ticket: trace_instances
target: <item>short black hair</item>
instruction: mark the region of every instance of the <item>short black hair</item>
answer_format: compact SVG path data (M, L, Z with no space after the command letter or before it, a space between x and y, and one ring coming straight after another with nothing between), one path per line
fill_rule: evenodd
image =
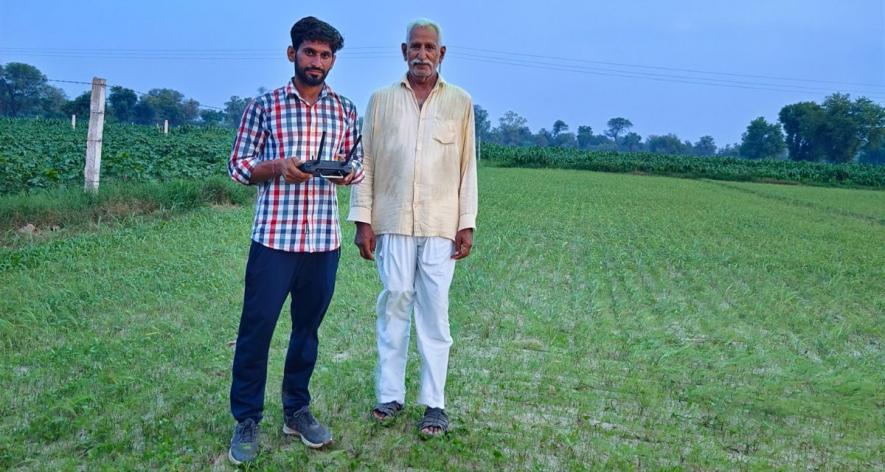
M312 16L308 16L297 21L293 26L290 32L293 48L298 49L303 41L316 41L323 42L328 44L334 54L343 47L344 39L337 29L327 23Z

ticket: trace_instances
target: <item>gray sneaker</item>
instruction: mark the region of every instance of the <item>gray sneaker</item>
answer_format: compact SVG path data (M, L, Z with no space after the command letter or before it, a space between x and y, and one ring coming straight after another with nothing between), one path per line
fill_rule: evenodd
M233 464L237 465L254 460L257 456L259 451L259 444L260 426L251 418L237 424L232 437L229 452L229 459Z
M283 432L288 435L296 435L300 436L302 443L311 448L320 448L332 442L332 438L331 434L327 428L316 421L310 412L309 407L306 406L294 412L284 414L284 420Z

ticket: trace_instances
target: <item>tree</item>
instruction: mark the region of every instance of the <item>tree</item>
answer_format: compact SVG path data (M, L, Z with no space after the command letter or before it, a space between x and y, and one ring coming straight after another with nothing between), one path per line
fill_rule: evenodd
M859 162L866 164L879 165L885 164L885 142L883 142L877 147L869 147L864 150L859 157Z
M62 109L63 107L68 101L64 92L59 88L51 86L47 86L41 99L42 116L49 118L65 118L65 114Z
M588 126L578 126L578 131L576 136L578 147L581 149L587 149L590 147L593 137L593 132L592 127Z
M595 150L617 150L617 146L605 135L595 135L591 127L589 126L579 126L576 138L576 144L580 149Z
M224 114L222 111L205 109L200 111L200 115L202 123L207 126L220 126L224 119Z
M693 145L690 140L684 140L683 143L683 153L689 155L694 155L695 153L693 146Z
M112 86L108 97L109 105L109 111L111 116L118 121L124 123L132 123L135 119L135 107L138 101L138 96L133 90L119 86Z
M634 132L628 132L624 137L622 141L621 145L623 149L629 152L634 152L642 150L642 137L638 134Z
M847 94L840 94L836 93L826 98L822 106L826 118L823 124L819 129L823 151L828 161L842 163L851 161L857 153L862 143L862 125L854 114L854 105Z
M157 112L150 102L143 100L139 100L133 108L133 114L132 118L135 123L146 125L154 124L157 116Z
M720 157L739 157L740 155L739 150L741 146L737 143L733 144L728 144L724 147L719 149L716 155Z
M182 103L183 122L178 124L182 124L196 121L200 114L200 105L198 101L194 99L187 99Z
M826 119L822 128L822 145L828 161L841 163L853 161L862 148L871 145L875 147L885 133L885 109L866 98L860 98L852 102L849 95L836 93L827 97L822 104Z
M791 159L812 161L827 160L831 162L850 162L862 155L873 154L885 138L885 108L866 98L862 97L852 102L849 95L837 93L826 97L822 105L811 102L802 102L785 106L778 115L787 135L786 140Z
M507 111L499 120L499 124L495 131L496 138L500 144L516 146L523 146L532 144L533 140L532 134L527 125L527 120L518 114L512 111Z
M703 157L715 156L717 149L714 140L712 136L707 135L702 137L694 144L693 148L695 155Z
M552 127L552 132L542 129L538 134L543 136L536 136L536 145L543 146L547 146L567 148L573 148L577 147L576 134L567 132L569 128L567 124L562 120L556 120ZM541 144L541 142L546 142L546 144Z
M555 147L566 148L577 148L577 142L575 134L570 132L562 132L555 136L553 144Z
M12 62L0 67L0 112L5 116L15 117L41 115L43 110L43 101L50 87L47 82L47 78L36 67L22 63Z
M88 119L90 115L91 101L91 90L83 93L74 99L65 103L61 108L61 111L68 115L76 115L82 119Z
M825 119L825 113L819 105L813 102L800 102L783 107L779 113L779 119L782 125L786 136L785 140L790 159L797 161L820 161L826 157L820 140Z
M239 127L242 117L249 100L245 98L241 98L237 96L232 96L224 105L224 112L227 126L235 128Z
M553 145L555 138L552 133L545 129L546 128L541 128L532 138L532 145L539 147L547 147Z
M568 131L568 125L564 121L560 120L556 120L553 125L552 130L552 134L554 138L558 136L562 133Z
M609 137L617 144L618 138L622 132L629 130L633 125L628 119L619 117L610 119L607 123L609 129L604 134Z
M775 123L770 124L761 116L751 121L746 130L742 135L742 140L740 148L740 156L751 159L776 158L781 156L785 148L784 137L779 124Z
M194 120L198 116L199 110L199 103L191 99L185 101L182 93L172 89L167 89L152 89L141 99L150 105L155 111L157 120L168 120L171 126L178 126Z
M684 143L675 135L671 133L663 136L653 135L649 136L646 142L647 147L649 152L663 154L668 154L675 155L687 153Z
M862 150L864 153L882 149L885 144L885 108L864 97L857 99L855 104L857 117L864 123L863 135L865 139Z
M610 138L602 134L592 136L594 137L591 140L591 145L590 149L594 150L603 151L618 151L618 145Z
M479 105L473 105L475 125L475 135L477 140L487 140L491 129L491 123L488 116L488 112Z

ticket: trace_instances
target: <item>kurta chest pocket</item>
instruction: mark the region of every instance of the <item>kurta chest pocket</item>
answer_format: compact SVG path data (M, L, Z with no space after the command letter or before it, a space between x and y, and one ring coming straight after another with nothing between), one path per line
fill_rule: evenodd
M456 123L452 120L436 120L434 124L433 139L438 142L444 144L451 144L455 143L457 133L456 132Z

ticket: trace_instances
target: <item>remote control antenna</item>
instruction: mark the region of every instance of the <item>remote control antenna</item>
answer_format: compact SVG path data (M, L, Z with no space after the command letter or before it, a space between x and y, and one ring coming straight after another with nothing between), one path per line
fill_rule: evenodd
M315 159L320 160L322 155L323 148L326 135L326 131L324 130L322 134L317 153Z
M349 163L353 157L358 146L361 140L362 135L358 135L358 136L351 148L346 158L345 163Z

